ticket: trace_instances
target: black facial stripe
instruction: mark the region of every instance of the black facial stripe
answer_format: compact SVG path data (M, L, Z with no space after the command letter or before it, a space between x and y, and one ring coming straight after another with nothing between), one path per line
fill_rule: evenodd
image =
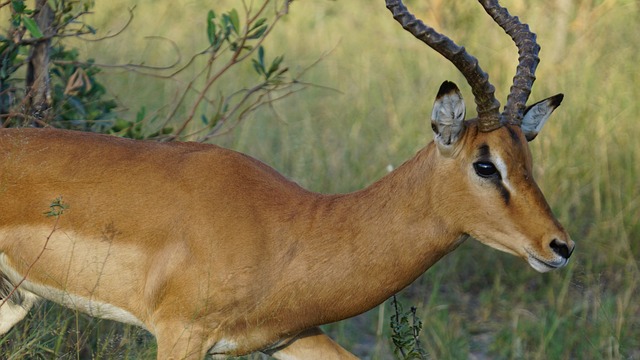
M490 147L485 143L484 143L479 147L478 152L478 157L483 160L489 161L490 159Z
M497 181L492 183L494 183L494 184L497 188L506 205L508 206L510 201L510 194L508 190L503 184L501 181Z
M510 199L510 193L507 189L502 182L502 174L500 174L500 177L490 181L496 188L498 190L506 205L509 205ZM490 148L488 144L484 143L478 148L478 156L479 160L484 161L491 161ZM511 128L507 127L515 142L519 140L516 133Z

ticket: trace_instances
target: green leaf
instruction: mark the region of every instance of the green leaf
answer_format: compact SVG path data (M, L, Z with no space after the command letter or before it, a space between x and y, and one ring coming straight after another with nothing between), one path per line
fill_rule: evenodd
M129 121L119 118L117 119L116 119L111 129L112 131L117 132L118 132L130 127L131 125L131 123Z
M146 115L146 107L144 106L143 105L137 113L136 112L136 117L135 122L138 123L142 122L144 119Z
M263 35L266 31L269 28L267 27L269 26L265 25L259 28L255 31L247 36L247 39L257 39L263 36Z
M250 31L251 31L261 26L266 22L266 18L261 18L254 23L250 29Z
M202 122L205 126L209 124L209 121L207 117L205 116L207 115L202 114L201 116L201 120Z
M240 26L238 13L237 13L236 9L232 9L229 13L229 19L232 26L232 28L236 34L238 34L240 30Z
M219 50L223 43L224 38L216 38L216 39L212 45L213 51L215 52Z
M219 111L213 118L211 122L210 127L214 127L222 117L222 115Z
M215 13L213 10L209 10L207 17L207 31L208 39L210 44L213 45L217 42L216 30L216 25L214 21L215 17Z
M263 68L265 68L264 63L264 57L265 51L263 46L260 46L258 50L258 60L262 67Z
M264 65L260 64L258 60L254 59L252 59L253 66L256 72L261 76L265 75Z
M25 5L23 0L13 0L12 3L13 8L16 14L20 14L24 13L25 9L26 9L26 5Z
M73 96L69 96L67 100L68 102L76 112L78 118L85 118L87 113L86 109L83 102L77 97Z
M43 34L36 23L33 19L29 17L23 16L22 21L27 30L31 33L34 38L42 38Z
M283 60L284 57L282 55L277 57L276 57L272 63L267 74L270 75L277 71L278 70L280 65Z
M237 33L235 29L234 28L233 22L230 17L229 14L223 14L222 17L222 24L224 31L224 35L223 33L224 40L228 40L231 33L233 31Z

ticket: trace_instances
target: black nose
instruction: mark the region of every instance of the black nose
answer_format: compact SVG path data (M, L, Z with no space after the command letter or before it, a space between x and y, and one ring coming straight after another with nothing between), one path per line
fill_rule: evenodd
M565 243L558 240L559 239L554 239L550 244L551 249L557 254L563 257L563 258L568 259L571 255L573 249L569 249L568 245Z

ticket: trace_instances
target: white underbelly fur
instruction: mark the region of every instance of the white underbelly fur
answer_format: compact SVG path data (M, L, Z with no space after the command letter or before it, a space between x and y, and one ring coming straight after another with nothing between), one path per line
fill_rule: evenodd
M94 317L116 321L146 328L144 324L139 319L129 312L116 306L76 295L63 290L32 282L28 280L23 281L23 276L21 275L7 263L7 258L5 254L0 254L0 270L14 285L22 281L19 289L26 291L74 310L80 311Z

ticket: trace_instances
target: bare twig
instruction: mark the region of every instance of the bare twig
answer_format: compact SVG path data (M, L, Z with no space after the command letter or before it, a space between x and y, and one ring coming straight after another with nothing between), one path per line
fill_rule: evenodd
M119 36L121 34L129 27L133 20L134 16L134 11L136 7L135 5L132 7L127 9L129 14L129 17L124 25L114 33L113 34L109 34L99 38L89 39L90 38L77 37L80 39L85 41L94 42L112 38Z
M60 217L59 215L55 216L55 221L52 230L46 238L45 243L33 262L29 266L26 270L22 278L13 288L0 304L0 308L5 304L18 289L22 283L26 280L30 272L33 267L43 255L52 236L57 229Z
M131 63L121 64L109 64L92 62L90 63L79 61L56 60L52 61L54 64L84 66L93 65L102 68L119 68L139 73L150 76L157 76L152 73L146 73L139 70L159 71L173 69L181 62L181 53L178 45L173 40L159 36L147 36L146 39L158 39L168 41L177 55L177 59L172 63L168 65L158 66Z

